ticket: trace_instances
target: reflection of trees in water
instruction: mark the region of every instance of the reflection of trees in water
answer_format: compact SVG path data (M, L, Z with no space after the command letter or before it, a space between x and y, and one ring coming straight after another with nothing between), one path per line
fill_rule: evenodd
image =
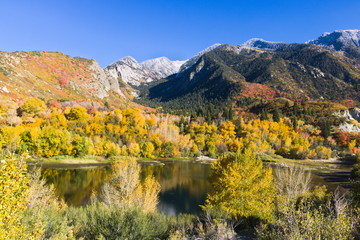
M210 172L210 165L201 164L197 163L186 162L182 162L173 162L164 164L166 165L155 166L153 165L143 166L143 176L148 176L146 175L152 174L161 185L161 192L168 191L180 187L187 190L192 196L201 195L203 191L207 191L210 187L208 179Z
M160 207L166 205L176 213L183 212L196 212L200 209L197 205L203 204L207 193L210 187L208 180L210 169L210 165L188 162L168 162L164 165L150 165L142 166L142 179L145 179L146 176L153 175L161 186L161 192L159 195L160 203ZM68 204L77 206L84 204L89 201L92 191L100 189L103 183L109 180L110 168L103 168L81 169L52 169L48 168L42 170L42 174L49 184L54 184L57 194L62 197Z
M210 165L204 164L181 161L174 162L170 161L163 165L142 165L142 179L149 175L153 175L161 186L161 192L159 196L160 202L160 208L162 207L170 210L164 210L165 213L176 212L190 212L195 213L199 210L198 205L203 203L210 186L208 179L210 172ZM52 169L48 168L42 170L42 174L48 182L54 184L57 194L62 197L68 204L77 206L86 203L90 198L92 191L99 190L104 181L108 181L110 172L110 168L100 167L89 169ZM322 185L325 184L331 188L330 183L325 182L323 178L316 175L312 175L312 184ZM274 169L278 167L271 165Z
M56 191L57 195L64 198L65 202L71 205L75 205L76 206L84 204L89 201L92 192L99 190L103 182L108 180L109 174L109 169L102 167L103 168L83 169L52 169L48 168L42 170L42 174L45 178L49 184L54 184Z
M210 172L210 165L206 165L197 163L185 162L169 162L161 166L143 166L143 177L151 173L159 182L161 186L161 191L159 195L160 201L160 205L159 207L160 211L164 212L170 215L178 214L179 212L194 213L201 211L198 205L203 204L210 187L208 179Z
M325 185L330 192L333 192L339 185L341 186L345 186L349 183L351 170L348 170L343 168L339 171L335 170L336 169L327 170L327 167L324 163L324 169L322 170L326 170L330 172L328 173L321 173L319 170L303 169L310 174L311 178L311 187L317 186L321 186ZM294 168L304 168L304 164L288 164L288 166L287 167L283 167L278 165L272 164L267 166L270 166L273 170L273 172L279 171L279 172L288 170L289 167ZM276 176L275 177L275 182L279 181L278 180ZM345 167L347 166L343 165L339 167Z

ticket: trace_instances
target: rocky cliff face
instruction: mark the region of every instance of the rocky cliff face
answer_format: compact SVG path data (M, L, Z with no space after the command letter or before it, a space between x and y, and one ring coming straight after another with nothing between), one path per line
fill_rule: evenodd
M345 119L345 122L341 124L338 128L343 131L349 132L353 132L360 133L360 109L358 108L353 108L351 109L335 113L336 116L340 117Z
M349 113L352 118L360 123L360 109L358 108L353 108L349 110Z
M165 57L162 57L148 60L140 63L136 61L133 57L129 56L121 59L105 68L105 70L108 74L114 78L119 78L123 81L134 86L138 86L142 83L147 83L161 79L166 77L179 71L180 67L185 61L172 61Z
M0 52L0 95L6 99L20 100L32 97L39 97L46 100L51 99L65 100L70 99L76 99L91 100L102 99L111 95L122 98L124 97L120 89L117 79L106 73L95 60L91 60L77 57L71 57L61 53L49 52L15 52L11 53L5 52Z
M97 88L98 90L98 97L103 98L108 96L108 93L111 89L120 95L123 96L123 95L119 87L119 83L116 78L113 77L102 69L97 62L93 61L93 63L88 67L92 70L93 82L93 88Z

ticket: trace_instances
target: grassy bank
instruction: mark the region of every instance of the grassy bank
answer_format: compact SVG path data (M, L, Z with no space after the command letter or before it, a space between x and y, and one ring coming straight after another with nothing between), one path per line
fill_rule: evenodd
M59 156L52 158L30 158L26 161L31 167L36 165L45 167L58 168L77 168L92 167L105 166L119 160L127 160L134 157L121 156L117 156L109 158L102 157L98 156L87 156L79 158L72 157L66 156ZM145 158L136 158L137 162L144 164L151 164L155 165L162 164L162 161L193 161L194 158L185 157L163 158L158 158L154 159L150 158Z
M71 157L65 156L56 156L58 157L50 158L31 158L27 160L27 163L31 166L39 166L57 168L73 168L94 167L108 165L114 161L113 159L107 159L102 157L94 156L88 156L80 158Z

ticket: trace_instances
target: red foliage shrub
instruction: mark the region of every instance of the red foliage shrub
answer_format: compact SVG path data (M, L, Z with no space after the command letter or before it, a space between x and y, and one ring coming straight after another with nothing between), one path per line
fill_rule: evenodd
M350 133L342 131L338 131L335 135L335 139L337 143L343 146L347 146L351 139Z

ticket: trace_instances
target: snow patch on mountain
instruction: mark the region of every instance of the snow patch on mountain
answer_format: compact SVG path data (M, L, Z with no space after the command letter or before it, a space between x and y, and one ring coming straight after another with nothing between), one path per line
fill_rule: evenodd
M140 63L135 60L132 56L128 56L121 59L105 68L109 75L117 78L121 78L125 82L134 86L138 86L142 83L146 83L161 79L166 77L179 71L181 65L185 63L185 61L172 61L165 57L161 57L144 61Z

